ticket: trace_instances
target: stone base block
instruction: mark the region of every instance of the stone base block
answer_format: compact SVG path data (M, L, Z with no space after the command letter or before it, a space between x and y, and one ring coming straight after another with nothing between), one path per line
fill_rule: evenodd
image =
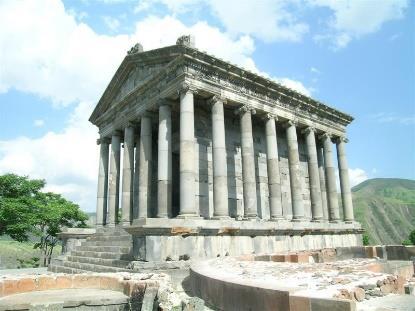
M190 236L138 236L134 237L134 257L138 260L162 262L160 261L170 261L234 256L249 254L277 253L278 252L343 247L361 245L361 234L340 234L338 235L307 235L301 236L297 235L293 236L286 235L270 236Z

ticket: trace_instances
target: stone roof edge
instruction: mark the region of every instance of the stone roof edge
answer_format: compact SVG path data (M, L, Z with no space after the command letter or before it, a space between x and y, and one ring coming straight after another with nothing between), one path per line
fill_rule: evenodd
M159 57L163 57L164 51L167 54L173 50L177 50L178 54L188 55L193 58L198 59L209 64L222 67L226 71L230 71L241 78L249 80L263 87L268 88L273 87L278 92L282 93L286 92L292 98L300 102L305 102L318 110L323 110L339 117L344 120L346 125L351 123L354 119L352 116L329 106L306 95L300 93L275 81L252 72L236 65L197 49L191 47L180 45L172 45L169 46L129 55L126 55L101 97L91 115L89 121L95 124L95 120L97 119L97 115L100 111L101 107L105 105L106 99L111 96L116 87L119 82L123 81L122 77L125 73L131 63L138 60L142 60L150 55L154 55L155 52L160 53Z

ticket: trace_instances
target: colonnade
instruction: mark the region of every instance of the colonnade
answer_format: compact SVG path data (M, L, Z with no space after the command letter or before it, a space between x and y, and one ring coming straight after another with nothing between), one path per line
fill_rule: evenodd
M304 135L307 150L312 220L317 222L327 220L334 222L340 221L335 172L332 147L334 139L336 145L344 221L349 222L354 220L353 209L345 147L346 139L342 137L333 137L328 133L317 133L314 127L302 127L294 120L279 121L277 116L267 113L263 119L266 142L270 216L271 220L284 219L276 126L276 122L285 128L288 147L288 156L292 209L292 221L305 221L304 200L304 184L302 180L297 134ZM141 116L139 137L134 137L134 124L130 123L125 127L124 132L116 131L109 137L99 138L100 154L97 203L97 226L114 226L118 221L128 226L133 219L147 218L150 214L152 175L152 116L146 113ZM178 218L200 218L195 203L195 179L196 173L195 162L194 91L185 83L180 90L180 124L179 137L180 161L179 165L180 181L180 205ZM225 142L224 107L226 100L219 96L213 96L208 102L211 108L212 128L213 197L213 219L229 219L226 147ZM172 218L172 137L171 102L163 99L158 105L158 116L157 211L155 215L159 218ZM255 109L245 105L235 111L240 117L244 211L244 219L254 219L258 218L257 205L254 144L252 130L252 115L256 113ZM117 220L119 208L121 139L124 135L122 187L122 216ZM134 145L138 145L138 161L134 161Z

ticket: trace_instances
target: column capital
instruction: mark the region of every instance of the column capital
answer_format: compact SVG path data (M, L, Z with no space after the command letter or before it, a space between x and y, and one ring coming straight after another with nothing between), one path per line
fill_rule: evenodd
M122 131L117 129L118 130L114 130L112 133L112 136L117 136L121 137L122 135Z
M278 121L278 116L275 114L271 113L267 113L261 118L265 121L267 121L273 119L276 121Z
M308 127L307 127L301 130L301 133L304 134L308 135L311 131L312 132L316 133L316 128L314 127L310 126Z
M159 98L156 103L157 108L159 108L159 107L167 105L168 106L172 106L172 101L166 98Z
M136 121L128 121L126 125L126 128L130 127L135 128L137 126L138 122Z
M182 81L179 86L177 91L179 95L182 94L184 94L188 92L193 92L191 93L196 94L197 92L196 88L189 83L190 82Z
M291 127L289 126L293 126L297 127L298 125L298 120L296 119L291 119L293 120L289 120L283 123L282 126L286 128Z
M349 142L349 139L347 137L343 136L339 136L335 138L335 141L337 144L342 142L347 143Z
M251 105L247 104L245 105L243 105L234 111L235 114L240 115L249 111L249 113L250 111L252 115L256 114L256 110Z
M327 139L327 138L331 140L332 138L332 134L328 132L326 132L322 134L317 137L321 140Z
M223 102L221 103L226 104L227 101L225 97L221 96L221 95L216 94L214 95L209 99L207 101L208 104L211 105L215 104L217 102Z
M101 137L99 138L98 138L96 142L97 142L97 145L103 144L107 143L105 144L109 144L111 140L109 137Z

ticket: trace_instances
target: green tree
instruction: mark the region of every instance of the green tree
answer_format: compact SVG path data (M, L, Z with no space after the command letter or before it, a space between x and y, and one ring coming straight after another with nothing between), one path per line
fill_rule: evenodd
M34 245L41 250L43 265L46 266L50 263L51 256L54 248L58 242L57 235L63 227L86 227L86 221L89 217L79 209L79 206L65 199L59 194L40 192L45 185L45 180L31 180L26 176L20 176L13 174L7 174L0 177L0 235L8 235L19 242L26 241L31 237L37 237L40 241Z
M363 234L362 237L362 241L364 246L366 246L370 244L370 240L368 235L367 234Z
M63 227L86 227L86 221L89 217L80 210L78 205L64 199L61 195L48 192L50 193L38 193L35 207L34 208L35 213L33 233L41 240L35 244L35 248L39 248L42 253L42 257L43 265L46 266L50 263L52 253L54 248L59 241L57 235Z
M415 229L411 231L409 235L409 239L414 246L415 244Z

